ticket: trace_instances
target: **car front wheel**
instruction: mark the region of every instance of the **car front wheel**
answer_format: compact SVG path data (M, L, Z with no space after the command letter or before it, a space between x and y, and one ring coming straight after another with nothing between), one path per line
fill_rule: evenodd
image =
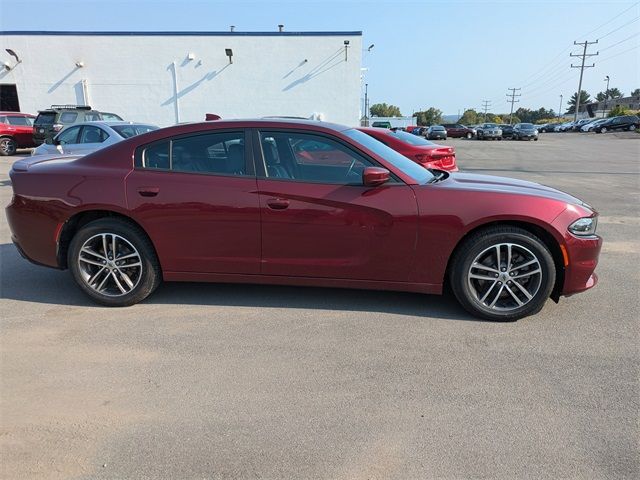
M154 249L148 237L135 225L127 221L109 218L96 220L82 227L72 239L68 252L68 264L74 279L81 289L96 302L108 306L118 307L132 305L141 301L153 292L161 282L160 266Z
M628 130L630 131L634 131L636 128L636 126L632 124L632 125L629 126Z
M468 139L471 139L473 137L472 133L468 132L466 135L467 140Z
M7 137L0 139L0 155L5 156L10 156L16 153L17 148L17 144L15 140L11 138Z
M600 130L600 133L605 133L607 132L607 128L606 127L602 127Z
M455 296L463 307L473 315L492 321L513 321L539 312L550 295L554 285L556 274L555 266L551 253L542 241L527 231L516 227L504 226L489 228L471 235L456 251L450 272L450 283Z

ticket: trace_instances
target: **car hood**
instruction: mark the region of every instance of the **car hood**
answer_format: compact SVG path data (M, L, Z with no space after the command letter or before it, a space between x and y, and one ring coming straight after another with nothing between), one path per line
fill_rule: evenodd
M547 198L559 201L564 203L583 206L592 210L594 209L574 196L553 188L533 182L511 178L487 175L464 173L450 173L448 178L436 184L440 187L444 188L461 189L469 191L475 191L512 194L533 196Z

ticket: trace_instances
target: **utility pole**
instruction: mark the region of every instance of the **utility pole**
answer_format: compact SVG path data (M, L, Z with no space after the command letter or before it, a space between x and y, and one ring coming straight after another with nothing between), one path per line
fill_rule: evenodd
M571 64L571 68L580 68L580 74L578 90L576 98L576 101L574 117L574 122L577 121L577 118L580 105L581 89L582 82L583 78L583 73L585 68L591 68L595 67L595 63L589 66L585 66L585 59L592 56L596 56L600 53L598 51L594 54L587 54L588 45L597 44L598 40L594 42L578 42L574 41L574 45L583 45L583 54L576 54L570 53L570 57L581 57L581 65L579 66Z
M605 93L605 96L604 105L602 117L604 118L604 117L606 113L607 103L609 92L609 85L610 77L607 75L605 78L607 85Z
M563 96L564 95L560 94L560 105L558 111L558 120L560 120L561 111L562 109Z
M486 115L491 103L491 101L489 100L484 100L482 101L483 105L482 107L484 111L483 122L484 123L486 123Z
M364 106L364 126L367 127L369 126L368 109L368 83L365 83L365 87Z
M521 88L507 88L512 92L509 94L507 94L507 97L511 97L511 109L509 119L509 125L513 124L512 123L512 118L514 103L519 103L519 100L515 100L516 97L520 97L522 95L514 93L521 90Z

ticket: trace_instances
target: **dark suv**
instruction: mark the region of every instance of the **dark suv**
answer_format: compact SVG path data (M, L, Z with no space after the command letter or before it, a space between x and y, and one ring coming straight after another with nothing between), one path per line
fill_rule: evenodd
M596 133L606 133L607 131L622 130L627 130L632 131L640 127L640 120L638 116L634 115L626 115L622 116L614 117L593 128Z
M456 138L464 137L471 140L475 135L475 131L472 129L461 124L443 124L446 130L449 137Z
M110 119L123 120L115 114L105 114L93 109L89 106L65 105L53 105L48 109L39 111L34 123L33 132L33 143L37 146L43 143L48 139L52 139L60 130L69 125L89 121L106 120L105 115L114 116Z

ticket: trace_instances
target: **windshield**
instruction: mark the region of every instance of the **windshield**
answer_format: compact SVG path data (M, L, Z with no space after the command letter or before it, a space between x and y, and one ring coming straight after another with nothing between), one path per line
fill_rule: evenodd
M484 128L497 128L497 124L493 123L486 123L485 125L484 123Z
M158 129L158 127L151 125L119 125L117 126L111 126L118 134L124 138L128 138L145 133Z
M410 176L420 184L426 184L435 177L429 171L372 137L362 132L355 129L348 129L342 133L376 154L380 156L404 173Z
M435 145L434 143L429 141L422 137L412 134L400 131L388 131L389 135L394 137L400 140L405 143L416 146L430 146Z
M55 118L56 114L53 112L48 112L44 113L39 113L35 121L35 125L52 124L54 123Z
M446 129L442 126L432 126L431 129L434 130L440 131L444 131Z
M525 129L534 129L534 125L529 123L522 123L520 126L520 128Z

